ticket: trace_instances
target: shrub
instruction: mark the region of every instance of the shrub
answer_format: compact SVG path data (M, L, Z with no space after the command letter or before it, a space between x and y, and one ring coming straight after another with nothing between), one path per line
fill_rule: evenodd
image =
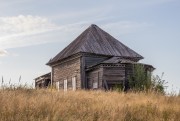
M147 72L145 69L144 65L136 64L138 65L134 65L133 71L133 75L129 77L129 85L131 90L136 91L154 91L159 92L164 94L165 92L165 88L167 83L166 81L162 79L164 74L163 72L160 79L160 76L156 75L157 76L152 76L152 74Z

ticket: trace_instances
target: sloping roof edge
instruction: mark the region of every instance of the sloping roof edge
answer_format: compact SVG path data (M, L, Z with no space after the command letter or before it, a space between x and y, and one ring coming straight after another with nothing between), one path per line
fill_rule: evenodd
M134 58L143 59L143 56L142 56L122 43L103 30L96 25L93 24L83 32L73 41L66 47L53 58L47 63L47 65L51 65L50 64L58 61L80 52L90 53L115 56L129 57Z

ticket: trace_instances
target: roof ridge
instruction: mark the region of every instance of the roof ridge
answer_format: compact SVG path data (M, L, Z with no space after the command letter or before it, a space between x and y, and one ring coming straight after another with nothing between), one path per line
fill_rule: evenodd
M84 31L73 41L66 47L60 52L52 59L47 63L49 65L63 59L68 57L74 54L81 52L98 54L102 55L119 56L124 57L137 58L137 60L143 59L143 57L127 46L122 43L105 31L100 28L96 25L94 24L92 24Z

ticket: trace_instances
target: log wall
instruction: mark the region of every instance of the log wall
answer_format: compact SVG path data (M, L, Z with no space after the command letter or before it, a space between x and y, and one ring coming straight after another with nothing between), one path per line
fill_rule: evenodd
M66 60L66 62L58 64L58 65L52 67L52 74L53 84L54 86L56 82L59 81L59 89L64 89L64 80L67 79L68 90L72 90L72 77L76 77L76 88L79 89L81 88L81 78L80 74L81 70L80 66L81 60L80 62L80 57L78 58L73 59L69 60Z

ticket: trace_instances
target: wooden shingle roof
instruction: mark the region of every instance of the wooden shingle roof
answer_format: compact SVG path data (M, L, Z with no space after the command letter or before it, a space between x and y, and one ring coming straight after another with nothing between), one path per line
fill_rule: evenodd
M94 24L89 27L73 41L65 48L58 54L46 64L49 65L50 65L70 56L81 52L86 53L91 53L96 54L113 56L126 57L132 58L143 59L143 57L116 39L106 32L104 31L96 25L95 26Z

